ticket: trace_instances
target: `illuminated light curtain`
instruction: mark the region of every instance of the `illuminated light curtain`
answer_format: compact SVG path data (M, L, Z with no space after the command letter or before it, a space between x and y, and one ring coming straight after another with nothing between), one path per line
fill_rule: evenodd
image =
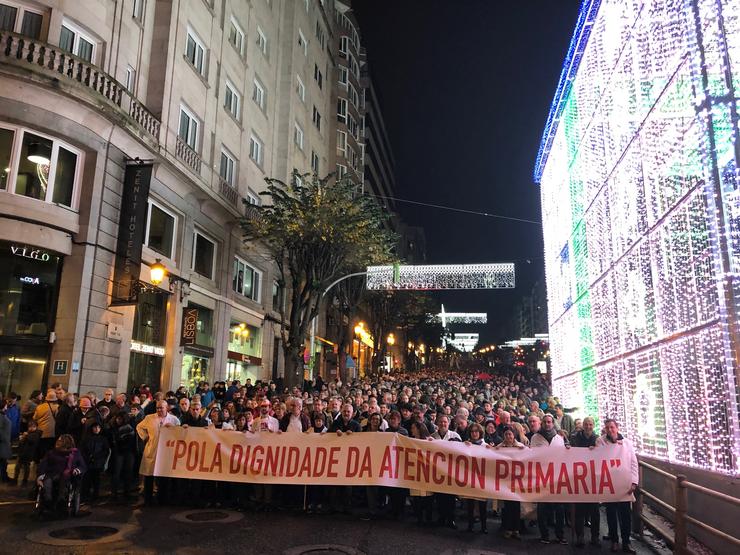
M682 464L737 475L740 471L740 435L736 353L740 348L740 200L737 152L739 132L731 114L736 113L740 86L740 3L733 0L585 0L538 154L535 176L541 187L553 389L567 407L578 407L579 416L616 417L642 453Z
M405 266L400 267L398 282L394 282L394 266L372 266L367 268L367 290L386 290L395 289L418 290L471 289L506 289L515 287L515 267L513 263L500 263L496 264L439 265Z

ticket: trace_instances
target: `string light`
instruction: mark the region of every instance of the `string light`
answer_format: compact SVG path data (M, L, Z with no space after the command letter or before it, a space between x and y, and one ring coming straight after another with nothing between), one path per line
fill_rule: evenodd
M472 351L479 341L479 333L455 333L453 339L449 339L445 338L444 341L445 348L449 345L451 345L463 352L468 352Z
M641 452L676 463L736 475L740 474L740 426L738 422L737 335L740 306L740 198L738 194L737 125L732 119L740 69L740 3L728 1L699 2L585 0L547 123L534 174L541 189L550 329L553 388L565 406L578 407L579 414L615 417Z
M367 290L387 290L394 289L417 290L472 289L507 289L515 287L515 268L513 263L499 263L496 264L436 265L411 266L405 265L397 269L397 279L394 279L394 266L371 266L367 268Z
M449 324L487 324L487 313L450 313L446 312L443 304L442 304L440 313L432 317L432 321L441 323L444 329Z

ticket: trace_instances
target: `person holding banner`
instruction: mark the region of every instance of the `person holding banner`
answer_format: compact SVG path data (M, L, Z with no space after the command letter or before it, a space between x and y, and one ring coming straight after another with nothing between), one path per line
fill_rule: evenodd
M252 427L252 431L256 433L276 433L280 431L280 427L278 419L270 415L271 403L269 399L263 397L259 407L259 417L254 420ZM255 498L258 510L263 510L268 512L273 509L273 484L254 484Z
M632 514L630 501L621 501L617 502L605 503L606 508L609 538L611 542L611 551L619 551L619 543L618 526L622 541L622 551L626 553L637 553L631 546L631 530ZM639 485L639 468L634 449L630 441L619 433L618 423L613 419L607 419L604 424L604 434L595 441L596 446L605 446L617 444L629 445L631 455L630 466L632 481L628 494L633 494Z
M334 420L330 428L330 432L335 432L338 436L362 431L360 424L354 418L354 406L350 403L345 403L342 407L341 412L338 418ZM332 501L333 509L346 514L350 514L350 510L352 499L352 486L334 486L332 489Z
M145 444L140 466L140 474L144 476L144 489L145 505L151 506L153 501L154 479L154 469L160 430L162 427L179 426L180 422L176 417L168 413L169 407L167 402L163 399L157 401L155 414L147 415L136 427L137 434ZM168 491L170 483L170 478L157 478L158 494L159 505L167 504Z
M537 507L537 517L540 534L540 543L546 544L550 543L549 536L548 523L551 517L554 516L556 537L558 542L564 545L568 543L564 536L564 531L565 515L563 503L538 502ZM530 440L530 445L532 449L541 448L557 449L566 447L564 440L556 431L554 417L550 414L545 414L541 422L541 427L539 431L533 434Z
M502 513L502 529L505 538L520 539L520 522L521 504L519 501L505 500ZM527 446L516 440L514 429L511 427L502 428L503 436L502 442L495 446L496 449L512 448L523 449Z
M591 546L600 546L601 542L600 537L600 512L598 503L575 503L575 519L576 547L585 547L584 534L584 525L586 520L590 520L591 538ZM585 417L582 423L582 429L574 434L571 441L572 446L576 447L593 449L596 445L597 437L594 431L594 420L590 417Z

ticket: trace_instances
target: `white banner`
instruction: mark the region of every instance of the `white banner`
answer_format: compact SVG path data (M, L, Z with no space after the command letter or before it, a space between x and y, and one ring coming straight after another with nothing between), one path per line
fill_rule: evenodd
M632 453L627 445L616 444L593 449L556 447L499 449L456 442L417 440L391 433L358 433L339 436L335 434L261 433L255 434L199 428L166 427L162 429L159 438L154 474L163 477L258 483L315 485L388 486L474 497L528 501L595 502L632 500L630 463Z

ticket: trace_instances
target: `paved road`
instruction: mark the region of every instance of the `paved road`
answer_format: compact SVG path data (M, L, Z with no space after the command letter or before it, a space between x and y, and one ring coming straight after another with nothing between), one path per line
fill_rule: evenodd
M571 546L541 545L533 527L522 541L507 540L497 535L498 519L489 519L489 535L444 529L418 527L410 516L403 522L387 520L367 521L344 515L305 515L297 512L255 513L226 512L238 521L230 523L208 521L194 522L184 518L181 522L172 518L188 511L182 507L152 508L134 507L105 500L89 507L89 515L71 519L40 522L31 516L33 504L15 487L1 485L0 493L0 553L24 554L43 553L174 553L192 555L204 553L286 554L301 546L330 545L342 546L344 550L309 550L314 555L352 552L352 548L368 555L417 554L483 555L501 553L514 554L535 553L539 555L573 553L598 553L594 548L576 549ZM113 536L113 543L94 543L83 546L56 546L37 543L28 539L33 532L44 536L47 529L62 529L61 534L70 533L70 526L94 525L125 526L125 535ZM644 544L633 542L639 553L655 553ZM221 509L212 509L203 518L213 517ZM607 553L608 547L605 541L600 552ZM465 527L462 517L458 523Z

